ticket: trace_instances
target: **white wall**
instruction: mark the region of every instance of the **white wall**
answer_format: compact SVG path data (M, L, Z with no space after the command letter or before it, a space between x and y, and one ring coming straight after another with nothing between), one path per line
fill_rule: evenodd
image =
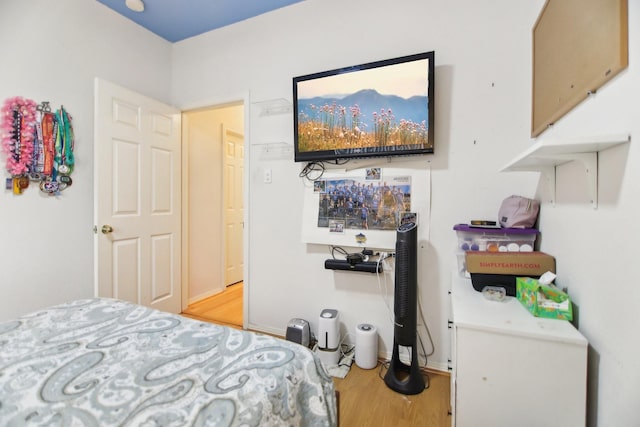
M18 196L4 190L4 172L0 204L0 318L5 319L42 307L76 298L93 296L93 109L94 102L93 89L94 77L99 76L164 101L169 102L171 45L147 31L139 28L96 1L76 0L31 0L27 1L7 0L0 4L0 55L2 59L0 85L0 101L18 95L40 101L50 101L53 108L63 105L72 116L76 141L75 146L76 166L73 175L73 185L57 197L47 197L34 185Z
M588 389L589 387L588 425L611 426L640 426L640 415L636 404L640 401L640 342L637 338L638 310L640 299L640 288L637 284L635 264L640 256L638 212L640 208L640 140L640 106L637 96L640 89L640 4L636 1L629 1L629 67L539 137L553 139L629 133L632 139L630 143L599 153L598 206L595 210L590 206L584 172L576 162L557 168L557 197L555 207L546 202L541 206L540 227L543 234L542 249L557 257L558 283L567 287L577 309L579 329L590 342ZM537 191L541 200L548 200L548 190L542 181Z
M436 348L429 364L444 369L449 355L447 320L449 313L448 292L455 240L453 225L474 218L495 218L501 200L513 193L534 196L537 180L532 176L498 174L498 169L529 144L531 31L541 5L504 0L490 3L467 0L451 6L439 1L407 0L390 7L388 2L368 1L308 0L289 7L179 43L174 44L173 100L176 105L191 105L204 98L249 91L252 103L279 98L292 99L292 76L431 50L436 51L436 155L420 161L432 169L432 206L429 241L421 248L419 275L421 298ZM262 159L260 144L275 140L293 142L292 121L278 118L256 118L252 111L250 127L249 214L249 326L282 333L291 317L306 317L315 329L322 308L337 308L341 313L345 332L353 333L357 323L370 322L379 326L383 353L392 347L392 324L374 274L335 273L322 267L329 255L327 247L303 244L300 237L304 181L297 177L302 165L286 160ZM273 183L264 185L261 172L266 168L273 169ZM272 119L280 123L276 132L263 121ZM392 167L414 166L413 162L394 162Z

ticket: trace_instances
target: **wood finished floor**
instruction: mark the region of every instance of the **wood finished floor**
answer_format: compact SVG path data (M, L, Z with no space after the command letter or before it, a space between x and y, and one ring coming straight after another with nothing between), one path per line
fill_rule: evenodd
M200 320L221 324L238 328L242 328L243 324L243 281L229 286L222 292L215 295L189 305L186 310L183 311L182 315Z
M366 370L360 368L354 363L345 379L334 378L334 383L339 394L339 416L340 426L353 427L411 427L415 426L436 427L451 426L451 418L448 414L450 408L449 403L450 389L449 376L444 373L433 371L424 372L430 386L418 395L403 395L388 388L382 379L386 371L385 367L379 363L377 368ZM187 317L242 329L242 303L243 284L239 283L231 286L221 293L190 305L182 314Z
M431 371L425 372L428 388L416 395L404 395L396 392L387 387L383 379L386 369L379 364L376 368L368 370L361 369L354 363L344 379L334 378L334 383L339 393L339 418L341 426L410 427L416 426L433 427L447 427L451 425L449 401L450 380L449 375L443 373Z

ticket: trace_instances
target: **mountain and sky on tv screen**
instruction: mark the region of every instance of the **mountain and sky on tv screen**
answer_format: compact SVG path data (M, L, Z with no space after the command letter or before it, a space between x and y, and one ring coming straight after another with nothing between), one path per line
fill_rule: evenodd
M364 149L378 147L409 147L418 148L428 145L428 97L418 95L405 98L395 95L383 95L372 89L364 89L346 96L321 96L305 99L298 99L298 142L300 151L318 151L340 149Z
M298 99L298 121L314 120L314 116L317 116L317 109L326 106L346 107L347 111L347 125L350 118L351 108L357 106L361 113L360 120L365 126L364 131L373 129L374 125L373 121L383 113L391 112L396 121L404 120L416 123L426 122L428 117L428 96L413 96L406 99L396 95L383 95L372 89L365 89L346 96L335 95L305 99ZM315 111L312 106L316 107Z
M420 57L406 60L402 58L310 75L294 79L296 90L297 147L299 152L318 152L336 150L346 150L350 152L362 152L404 150L420 150L429 146L429 86L432 82L429 76L429 58Z

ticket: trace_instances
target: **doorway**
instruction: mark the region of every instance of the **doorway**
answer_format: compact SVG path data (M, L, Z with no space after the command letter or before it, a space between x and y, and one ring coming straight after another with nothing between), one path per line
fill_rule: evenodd
M188 286L187 306L182 313L202 319L242 327L244 291L243 281L244 199L244 104L241 102L183 112L183 146L184 168L183 205L187 207L184 216L183 230L185 245L183 269L187 271L183 278Z

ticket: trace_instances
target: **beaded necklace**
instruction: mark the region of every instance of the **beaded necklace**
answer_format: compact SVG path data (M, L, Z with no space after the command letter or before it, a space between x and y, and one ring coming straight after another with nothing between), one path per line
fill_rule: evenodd
M6 169L14 177L20 176L28 172L28 166L32 160L34 133L34 129L36 118L36 102L32 100L19 97L14 97L6 100L4 105L1 110L2 118L0 128L2 132L2 147L6 157Z

